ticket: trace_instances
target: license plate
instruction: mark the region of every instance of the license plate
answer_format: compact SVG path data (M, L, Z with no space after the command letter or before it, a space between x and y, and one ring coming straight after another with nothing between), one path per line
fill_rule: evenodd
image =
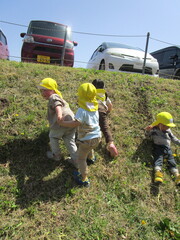
M50 57L49 56L37 55L37 62L46 63L50 63Z

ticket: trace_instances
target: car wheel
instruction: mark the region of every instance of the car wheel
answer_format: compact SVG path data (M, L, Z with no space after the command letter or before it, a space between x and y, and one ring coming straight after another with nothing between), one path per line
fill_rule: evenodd
M176 79L180 80L180 72L178 72L174 78L175 79Z
M99 70L105 70L105 62L106 61L102 60L99 66Z

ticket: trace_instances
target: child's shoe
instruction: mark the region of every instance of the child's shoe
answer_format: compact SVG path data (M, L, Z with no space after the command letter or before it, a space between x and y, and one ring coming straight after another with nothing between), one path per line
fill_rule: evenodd
M118 156L118 152L116 147L113 142L111 144L110 142L107 146L107 149L110 153L111 157L115 157Z
M86 161L88 166L95 163L96 159L95 155L92 159L87 158L87 160Z
M155 174L155 178L154 182L157 183L162 183L163 181L163 175L161 171L156 171Z
M58 156L54 154L50 151L47 151L46 156L50 159L57 161L60 161L60 155L58 155Z
M82 177L80 173L77 171L76 171L73 173L74 177L74 178L78 185L85 187L89 187L90 186L90 182L88 178L87 177L85 181L82 181Z
M180 174L176 177L175 182L178 187L179 185L180 187Z

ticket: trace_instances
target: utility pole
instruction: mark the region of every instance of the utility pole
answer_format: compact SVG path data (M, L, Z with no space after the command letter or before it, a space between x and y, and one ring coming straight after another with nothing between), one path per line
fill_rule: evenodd
M143 65L142 74L146 73L145 72L145 68L147 53L149 40L150 34L148 31L147 35L146 44L145 50L144 61Z
M62 52L61 59L61 66L65 65L64 64L65 48L66 46L67 32L67 25L65 28L64 41Z

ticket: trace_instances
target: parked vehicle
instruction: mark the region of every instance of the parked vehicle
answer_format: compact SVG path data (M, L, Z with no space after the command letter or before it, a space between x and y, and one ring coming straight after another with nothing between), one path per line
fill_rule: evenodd
M141 49L136 47L129 46L124 44L109 42L103 42L94 52L89 61L87 65L87 68L92 68L98 70L118 71L133 72L142 73L145 52ZM159 68L157 60L147 53L146 63L145 68L145 74L149 74L154 76L158 76L158 72Z
M34 20L30 22L27 33L21 33L20 36L24 38L22 47L21 52L21 61L30 62L40 63L55 64L73 67L74 61L74 49L73 51L74 46L77 46L77 42L72 41L71 31L69 27L65 25L57 23L46 21Z
M164 48L151 53L152 56L156 58L159 63L159 76L165 78L180 79L180 47L176 46L172 46L170 47Z
M2 31L1 29L0 31L0 59L4 59L9 60L9 51L8 46L7 39L3 32Z

